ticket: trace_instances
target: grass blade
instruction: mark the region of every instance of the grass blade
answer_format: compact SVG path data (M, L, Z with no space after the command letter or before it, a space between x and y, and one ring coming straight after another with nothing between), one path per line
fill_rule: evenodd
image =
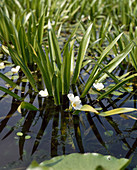
M88 28L87 31L86 31L84 36L80 44L78 55L76 63L76 66L74 71L74 75L72 80L72 84L75 84L78 78L82 64L86 51L89 44L90 38L90 32L92 27L92 23Z
M111 93L119 88L124 84L130 80L137 76L137 72L136 74L134 74L130 76L129 76L122 81L117 84L105 93L103 93L100 97L99 95L98 100L100 100Z
M1 86L0 85L0 90L4 92L17 99L18 100L23 100L23 99L11 91Z
M111 110L98 114L101 116L109 116L119 114L130 112L137 111L137 109L133 108L119 108Z

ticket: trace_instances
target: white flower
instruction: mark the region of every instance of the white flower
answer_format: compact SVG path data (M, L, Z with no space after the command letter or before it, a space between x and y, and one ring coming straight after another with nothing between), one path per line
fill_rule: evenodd
M18 72L20 68L20 66L16 66L16 67L11 69L11 72L15 73L19 73Z
M74 98L74 94L70 94L72 93L68 94L67 96L71 102L72 102Z
M44 97L48 96L48 92L46 88L45 90L42 90L38 93L43 97Z
M99 91L103 89L104 87L105 86L101 83L93 83L93 86Z
M72 107L76 110L80 110L82 106L81 104L81 100L80 100L79 96L75 96L75 98L73 94L69 94L67 95L69 99L71 102Z
M85 16L83 15L81 15L82 20Z
M53 26L55 23L54 19L52 22Z
M4 62L1 62L0 65L2 68L4 66Z

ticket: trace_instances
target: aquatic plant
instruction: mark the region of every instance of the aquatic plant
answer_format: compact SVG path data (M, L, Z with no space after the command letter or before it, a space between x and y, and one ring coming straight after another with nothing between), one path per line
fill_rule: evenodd
M33 78L38 76L33 70L37 71L42 79L43 88L47 88L49 96L54 96L55 103L60 106L61 100L61 96L69 93L70 86L76 84L79 78L81 70L87 65L94 62L90 75L86 81L85 86L81 95L81 98L85 97L92 86L96 88L96 84L102 83L104 81L109 77L113 79L116 85L98 97L99 100L108 95L119 88L123 88L124 89L123 85L130 80L136 76L137 74L129 75L127 74L121 78L117 78L112 72L127 58L127 55L130 55L132 59L132 63L136 70L136 65L135 56L132 51L135 46L137 39L135 38L130 42L124 41L125 43L122 48L120 43L122 38L125 40L123 33L119 32L113 40L112 35L114 34L108 34L109 37L107 37L108 41L110 42L105 49L102 46L106 39L106 32L111 31L112 25L111 20L112 19L108 17L105 22L103 21L99 29L99 38L97 39L96 23L97 19L95 17L94 23L91 23L89 17L88 23L89 25L87 30L82 24L78 24L82 29L84 34L82 39L79 43L78 52L76 56L74 56L74 48L76 40L74 37L79 26L76 27L61 50L59 44L55 31L55 25L61 21L59 18L62 14L68 15L68 11L71 9L74 14L67 18L71 20L74 16L79 8L77 1L68 5L65 1L61 3L61 8L58 9L57 14L54 18L55 22L52 27L50 19L54 12L55 8L55 3L48 1L48 4L44 1L39 0L38 2L34 1L31 3L26 1L22 2L16 1L17 8L16 14L24 10L26 5L27 9L35 9L35 11L29 11L29 14L26 10L23 15L24 19L22 23L15 24L9 14L12 8L11 2L9 9L9 5L7 2L6 4L5 10L3 6L0 11L0 15L2 19L0 26L0 32L2 44L2 48L7 54L11 56L15 64L20 66L21 69L29 81L31 85L36 92L38 92L42 89L38 89L38 82ZM98 44L94 47L99 53L100 57L95 57L93 58L87 57L87 49L93 45ZM93 1L91 10L95 11L97 7L101 9L97 15L102 15L103 9L101 5L104 2L100 1L99 5ZM115 57L110 60L107 64L104 64L105 60L111 51L114 51ZM44 34L48 36L48 41L43 42L43 38ZM86 3L83 1L83 8L86 7ZM42 8L41 12L39 10L38 3ZM93 37L90 41L90 35L93 35L94 39ZM117 43L118 45L118 51L115 46ZM122 49L120 55L119 53L119 49ZM65 20L61 22L61 26L62 23L68 20ZM83 10L81 9L81 15ZM61 28L59 23L59 29ZM137 35L133 35L134 38ZM104 87L102 85L101 89Z
M20 68L20 66L16 66L15 68L11 68L11 73L12 71L15 75L16 72L17 74Z
M74 98L74 95L70 93L70 94L67 95L69 99L71 102L71 106L76 110L80 110L82 106L81 101L79 97L80 96L75 96Z
M48 96L48 92L46 88L45 90L41 90L39 93L39 95L41 95L43 97L47 97Z
M32 170L37 168L41 170L46 170L44 169L50 170L51 168L54 170L63 170L67 169L74 170L72 169L79 170L90 169L94 170L99 169L113 170L114 168L117 170L124 170L129 164L131 160L132 159L128 159L122 158L118 159L110 155L106 155L106 156L96 153L86 153L84 154L75 153L71 154L63 156L58 156L46 161L42 162L39 164L35 161L33 161L29 167L28 166L27 170Z

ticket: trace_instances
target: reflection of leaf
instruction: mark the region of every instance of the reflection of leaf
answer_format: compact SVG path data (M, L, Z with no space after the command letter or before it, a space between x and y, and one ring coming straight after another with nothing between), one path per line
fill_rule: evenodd
M115 109L98 114L101 116L109 116L117 114L125 113L128 112L137 111L137 109L133 108L119 108Z
M133 168L133 170L137 170L137 164L135 168Z
M99 112L91 106L89 105L83 105L80 110L82 111L86 111L93 112L97 114L99 114Z
M129 150L129 149L125 143L122 145L122 148L127 151Z
M133 119L136 120L137 120L137 116L126 115L128 116L128 117Z
M27 102L21 102L21 103L17 110L18 110L19 113L21 113L21 109L26 109L34 111L35 111L39 110L34 106L31 104Z
M39 164L38 165L34 160L27 170L35 170L33 169L46 170L43 168L48 168L48 170L91 170L89 169L94 170L101 169L112 170L116 169L117 170L121 170L125 168L130 162L131 160L126 159L124 158L118 159L114 157L110 156L104 156L100 154L96 153L90 153L82 154L75 153L68 155L58 156L49 160L43 162Z
M121 114L120 113L120 117L124 118L125 119L129 119L128 116L129 115Z
M103 133L107 136L113 136L113 131L112 130L108 130Z

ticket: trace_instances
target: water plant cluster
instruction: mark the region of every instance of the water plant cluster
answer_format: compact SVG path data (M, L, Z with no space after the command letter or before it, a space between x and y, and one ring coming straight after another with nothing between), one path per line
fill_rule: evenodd
M47 95L54 96L55 105L60 105L61 101L61 96L69 93L71 85L75 85L80 79L82 68L89 76L84 79L84 88L79 97L84 98L92 87L96 87L98 94L98 100L99 100L107 96L117 89L122 88L126 91L124 87L125 84L137 76L136 72L137 68L136 53L136 31L135 18L131 20L132 15L136 14L135 2L124 1L121 8L121 2L114 1L112 4L108 1L93 1L92 3L89 1L84 1L80 2L77 0L73 2L71 1L48 1L40 0L36 1L20 1L10 2L2 1L1 4L0 15L1 19L0 28L0 37L3 51L12 57L12 59L15 65L20 68L27 78L33 89L37 92L47 89ZM102 93L99 88L92 84L105 83L108 77L111 77L115 83L115 85ZM72 31L66 37L63 46L59 46L59 38L61 38L61 32L66 30L62 27L67 25ZM113 71L127 63L128 67L127 72L116 76ZM39 81L33 77L38 76L41 80L41 86L39 87ZM128 10L129 15L126 13L127 5L131 11ZM82 36L76 35L81 32ZM72 27L76 27L73 30ZM7 81L9 83L8 78Z
M104 112L99 112L96 108L92 107L93 104L98 102L105 98L111 98L112 94L123 92L129 92L131 86L133 86L132 91L134 92L136 88L137 76L137 21L136 17L137 11L137 5L135 0L112 0L54 0L0 0L0 53L11 58L13 65L10 71L13 75L20 74L24 77L34 93L40 97L53 98L55 106L63 106L66 98L69 100L69 107L64 109L64 110L72 112L74 108L74 114L78 114L79 111L89 111L101 116L107 116L129 112L136 111L136 108L118 108ZM0 90L10 95L20 101L20 105L17 111L21 112L21 109L37 110L37 108L26 101L24 95L23 97L16 94L14 90L18 89L18 83L11 79L4 73L0 73L0 77L10 86L6 87L0 86ZM4 69L8 64L0 57L0 69ZM113 81L113 84L108 83Z

